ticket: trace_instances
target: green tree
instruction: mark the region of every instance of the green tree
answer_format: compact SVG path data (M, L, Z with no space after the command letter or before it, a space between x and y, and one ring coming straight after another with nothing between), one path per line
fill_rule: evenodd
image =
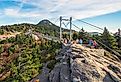
M1 35L4 34L4 30L2 29L0 29L0 33Z
M12 61L9 65L11 67L9 67L11 71L11 76L7 77L4 81L5 82L26 82L30 80L36 76L41 73L41 70L43 66L43 63L45 63L49 61L51 61L48 66L51 70L53 68L56 62L55 57L56 56L55 53L60 47L60 43L52 41L47 41L49 40L42 39L40 45L36 44L36 41L33 40L31 36L28 36L24 34L20 34L15 37L15 39L11 39L6 43L12 43L10 42L14 43L8 48L8 52L9 54L13 54L13 56L15 52L18 56L17 58ZM1 72L3 70L1 69L0 69ZM1 51L2 53L2 48ZM18 53L17 51L18 49Z
M117 48L117 44L116 40L113 35L111 35L106 27L105 26L104 31L102 35L102 40L101 41L107 46L113 49L116 49Z
M80 38L83 39L83 42L86 43L88 42L88 37L89 39L88 33L84 31L83 27L79 32L78 35L79 40Z
M72 36L73 40L76 40L78 37L78 35L75 31Z

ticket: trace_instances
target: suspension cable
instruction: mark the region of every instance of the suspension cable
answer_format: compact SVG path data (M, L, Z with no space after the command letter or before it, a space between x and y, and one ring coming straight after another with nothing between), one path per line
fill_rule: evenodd
M82 29L80 28L74 24L72 22L72 25L80 30Z
M104 29L100 27L95 25L82 20L78 19L76 19L76 20L84 23L94 27L100 29L100 30L104 30Z

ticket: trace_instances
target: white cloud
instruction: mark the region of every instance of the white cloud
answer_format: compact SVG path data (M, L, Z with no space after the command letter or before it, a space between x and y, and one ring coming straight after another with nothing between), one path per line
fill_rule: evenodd
M70 17L68 16L70 16L81 19L95 16L106 14L114 12L121 10L121 0L15 0L18 1L22 2L22 3L19 9L14 8L12 9L5 9L4 11L5 15L9 16L18 17L37 17L41 18L46 17L46 18L53 17L59 17L61 15ZM22 10L22 6L26 3L26 4L30 4L35 6L38 8L35 10L30 10L29 12L24 10L23 8Z
M93 0L94 1L90 0L72 0L70 1L64 5L57 9L57 12L58 10L60 14L67 16L72 16L76 18L80 18L80 19L89 17L96 16L104 14L106 14L121 10L121 5L120 7L121 3L121 0L120 1L118 0L106 0L108 1L100 0L101 1Z
M30 18L35 17L45 17L43 16L47 14L45 14L43 15L35 11L33 12L34 11L26 12L21 12L16 9L10 8L8 8L4 10L4 14L7 16L11 16L16 18L20 18L25 17L23 18L32 17Z
M4 14L10 16L17 16L18 12L19 11L11 8L8 8L4 10Z

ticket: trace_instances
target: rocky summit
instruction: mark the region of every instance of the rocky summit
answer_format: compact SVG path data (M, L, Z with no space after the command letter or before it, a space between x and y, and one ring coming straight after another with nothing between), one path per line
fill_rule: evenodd
M114 55L103 49L91 49L83 46L79 44L68 45L64 44L62 49L59 52L56 57L57 58L55 59L59 61L52 70L50 70L45 67L43 69L42 73L32 80L31 82L33 82L37 79L41 80L39 81L42 82L121 82L121 60L117 57Z

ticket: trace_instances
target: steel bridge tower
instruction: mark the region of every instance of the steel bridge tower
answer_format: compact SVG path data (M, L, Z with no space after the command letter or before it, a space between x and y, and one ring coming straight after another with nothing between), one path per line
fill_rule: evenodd
M71 42L72 38L71 36L72 34L72 17L68 18L70 19L65 19L61 17L63 16L60 16L60 40L62 40L62 21L69 21L70 25L70 38L69 38Z

